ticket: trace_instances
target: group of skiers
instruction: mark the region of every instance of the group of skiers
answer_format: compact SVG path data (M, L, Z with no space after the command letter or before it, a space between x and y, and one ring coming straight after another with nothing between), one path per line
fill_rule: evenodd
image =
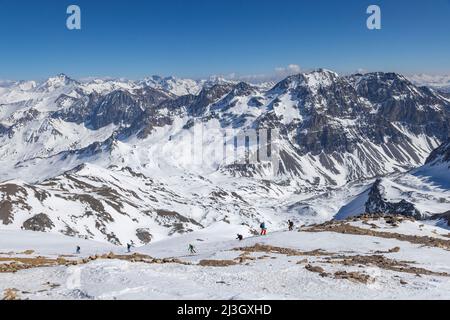
M127 252L129 253L131 252L132 244L128 243L127 244ZM76 246L76 254L80 254L81 252L81 248L80 246Z
M260 225L260 235L267 235L267 228L265 222L262 222ZM194 254L198 252L196 251L195 247L191 244L190 245L189 243L188 250L190 254ZM289 231L293 231L294 229L294 222L290 220L287 221ZM241 234L237 234L236 240L242 241L244 238L245 237Z
M265 222L262 222L260 226L261 231L260 234L261 235L266 235L267 233L267 228L265 224ZM293 231L294 229L294 222L290 220L288 220L288 229L289 231Z
M260 223L260 230L261 228L260 234L261 236L266 235L267 235L267 228L265 222ZM188 248L188 252L191 254L196 254L197 252L195 246L189 243ZM290 220L288 220L288 230L293 232L294 228L294 222ZM131 243L127 243L127 252L130 253L133 245ZM244 238L242 234L237 234L237 240L242 241ZM77 246L76 249L76 254L80 254L81 250L81 246Z

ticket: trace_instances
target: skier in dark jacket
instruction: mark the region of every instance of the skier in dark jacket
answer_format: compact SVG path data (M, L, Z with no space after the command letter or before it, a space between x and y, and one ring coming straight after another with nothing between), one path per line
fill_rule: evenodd
M244 240L243 239L243 235L239 234L237 234L237 238L236 239L240 241Z
M129 243L127 243L127 252L130 253L131 252L131 248L133 246Z
M288 220L288 223L289 231L293 231L294 227L294 222L290 220Z
M191 253L189 254L193 254L197 253L194 246L195 245L189 244L188 251Z
M77 246L76 249L76 254L80 254L81 250L80 246Z

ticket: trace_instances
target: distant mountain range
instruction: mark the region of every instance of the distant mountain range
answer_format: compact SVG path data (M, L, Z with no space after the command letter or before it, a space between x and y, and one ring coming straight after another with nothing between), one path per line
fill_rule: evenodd
M300 223L316 222L366 213L404 214L425 220L450 210L449 152L450 122L450 99L447 94L427 86L415 85L418 81L395 73L372 73L341 76L329 70L321 69L288 77L277 83L257 85L218 78L203 80L152 77L137 81L96 79L77 81L63 74L42 81L2 82L0 89L0 227L53 232L122 244L130 241L139 244L206 227L216 221L245 225L251 230L264 220L271 228L280 228L289 217ZM272 164L255 157L253 161L244 161L253 148L250 141L240 146L234 137L252 131L270 130L278 133L271 143L276 145L276 173ZM203 127L201 163L192 163L189 158L195 153L190 139L197 123ZM214 155L223 145L234 146L234 152L245 157L234 163L223 162Z

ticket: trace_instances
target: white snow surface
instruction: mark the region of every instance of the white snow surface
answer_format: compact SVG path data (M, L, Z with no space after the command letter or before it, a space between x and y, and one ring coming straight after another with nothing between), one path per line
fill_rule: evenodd
M287 91L277 92L253 85L250 94L226 94L206 107L204 124L208 133L215 132L219 134L205 134L201 164L193 163L191 155L196 152L190 140L193 131L183 129L189 120L182 111L173 115L173 124L154 128L149 136L143 139L132 136L119 140L114 138L114 133L122 127L111 124L95 131L81 124L50 117L53 112L68 105L57 105L56 101L61 95L68 96L68 101L93 92L104 94L117 90L124 90L131 93L148 85L173 95L196 94L202 88L218 83L235 84L220 78L197 82L184 79L153 77L138 81L118 79L92 79L88 81L76 81L62 74L44 81L6 82L0 86L0 128L12 126L11 132L0 136L0 188L6 189L12 185L19 190L16 195L0 194L0 201L13 201L12 222L0 224L2 229L17 230L29 219L43 213L50 217L54 226L49 232L67 234L68 226L77 236L123 244L132 241L137 245L144 245L135 232L139 229L149 229L154 241L159 240L185 232L196 231L220 221L227 221L253 230L263 220L275 229L280 229L288 218L300 223L322 222L332 218L347 204L345 216L362 214L364 198L359 197L373 181L375 174L388 175L422 165L428 155L441 142L431 137L415 135L400 123L393 123L396 129L411 141L407 146L417 155L413 160L401 145L395 151L401 156L397 160L384 148L369 141L358 144L354 151L341 154L311 154L299 155L295 148L295 142L287 139L276 141L288 157L285 163L294 162L294 172L287 170L280 176L270 175L270 168L257 168L253 177L235 175L215 155L218 146L222 147L224 131L239 128L246 129L262 116L273 111L283 126L301 125L303 108L313 108L323 112L322 98L308 105L294 102L298 86L307 88L314 93L331 85L338 75L331 71L321 70L291 77ZM402 197L409 197L425 215L448 211L448 186L436 184L436 176L442 180L449 176L447 168L434 166L421 175L408 174L387 183L390 199L396 201ZM358 119L329 119L332 126L343 128L350 139L358 139ZM101 217L90 214L93 205L103 208ZM381 159L375 163L363 159L370 159L375 155ZM253 102L252 97L258 100L259 104ZM166 108L161 114L170 113Z
M417 276L413 273L397 272L369 265L363 267L324 263L324 257L306 256L289 256L277 253L250 253L254 259L246 263L225 267L201 266L196 263L202 260L232 260L243 252L233 250L236 248L264 244L303 251L322 250L340 255L369 255L399 247L401 251L382 254L387 258L399 261L408 261L413 266L437 272L450 272L450 256L447 250L391 239L325 232L320 233L288 231L269 232L268 236L249 236L241 227L219 223L200 231L151 244L133 251L161 258L177 258L193 265L183 265L175 263L151 264L121 260L97 260L81 265L68 267L64 266L34 268L13 273L0 273L0 293L8 288L17 290L18 298L31 299L93 299L104 300L121 299L229 299L233 300L254 299L450 299L450 277L435 275ZM0 258L21 257L71 255L76 259L91 255L111 252L125 254L125 248L101 244L57 235L18 231L0 231ZM321 276L304 268L308 264L322 267L324 271L331 274L338 271L357 272L369 275L373 281L361 283ZM399 226L394 232L441 237L442 229L429 226L423 227L418 221ZM187 252L188 243L196 246L197 254L192 255ZM244 232L245 238L242 242L234 240L236 232ZM81 247L81 256L73 255L76 245ZM23 255L22 250L36 250L32 255ZM390 227L379 224L383 231ZM363 228L368 225L355 224Z

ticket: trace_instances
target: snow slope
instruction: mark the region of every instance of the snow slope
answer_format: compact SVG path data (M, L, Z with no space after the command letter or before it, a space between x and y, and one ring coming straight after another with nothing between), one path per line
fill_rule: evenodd
M399 213L419 217L428 218L446 213L450 210L450 142L444 142L441 146L432 152L424 165L409 172L395 175L378 180L361 193L357 195L347 204L341 208L334 219L344 219L348 217L360 215L361 212L380 213L395 209Z
M448 276L435 274L415 275L427 271L434 273L450 273L450 255L442 248L430 247L399 240L331 232L282 232L274 232L265 237L249 237L240 242L234 239L235 233L242 230L237 227L218 224L197 232L162 241L134 250L160 258L177 258L181 261L190 264L132 262L125 259L97 259L87 263L69 267L63 266L36 268L10 273L0 273L0 292L8 288L15 289L18 298L37 299L230 299L236 300L245 299L449 299L450 283ZM29 256L61 254L73 254L73 248L81 242L72 238L49 235L35 237L33 233L16 231L8 232L0 231L0 258L17 256L16 252L26 249L36 251ZM408 262L402 271L387 270L384 266L370 263L362 265L327 263L327 257L334 259L342 255L351 257L383 257L392 263ZM445 238L441 229L429 226L424 231L419 222L406 222L395 229L377 221L367 221L371 223L377 223L381 229L393 232ZM224 267L205 265L199 261L228 261L245 256L244 262ZM242 255L243 251L235 248L253 247L257 244L271 246L269 251L252 252ZM81 243L82 252L97 253L103 247L89 241ZM341 278L343 272L355 272L354 276L369 276L363 282ZM304 252L297 255L287 255L277 251L276 247ZM186 248L190 242L196 246L198 254L189 255ZM123 254L124 248L111 248L106 245L103 250ZM320 267L325 275L312 271L311 267ZM423 268L413 272L404 271L410 267ZM370 228L365 224L350 222L362 228ZM321 252L322 255L311 255L307 252Z

